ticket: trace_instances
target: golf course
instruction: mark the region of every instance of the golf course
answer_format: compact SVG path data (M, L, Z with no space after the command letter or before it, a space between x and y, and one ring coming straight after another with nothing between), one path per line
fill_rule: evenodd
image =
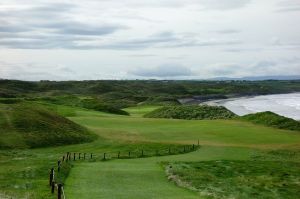
M300 25L300 0L95 0L0 0L0 199L300 199Z
M42 105L52 110L87 129L96 135L96 140L86 143L52 147L27 149L2 149L0 156L0 177L1 198L55 198L56 194L51 194L49 186L49 171L52 166L56 168L57 160L68 152L89 154L86 159L76 157L76 161L69 161L67 172L60 179L64 185L64 193L66 198L168 198L251 198L255 196L263 198L295 198L299 196L300 164L300 135L298 131L283 130L255 124L237 119L219 120L189 120L154 118L144 118L143 115L160 107L158 106L137 106L124 109L131 116L112 114L80 108L60 105L44 104ZM183 152L182 146L197 146L196 150ZM205 173L202 167L193 167L194 164L204 164L210 168ZM273 169L278 175L268 174ZM170 155L167 151L168 147L173 150ZM259 170L250 169L252 164ZM143 149L144 156L138 156ZM115 158L118 152L122 158ZM88 156L93 152L93 160ZM127 156L131 150L131 158ZM107 159L103 160L104 152ZM246 181L251 186L245 186ZM289 193L289 197L286 197L285 193ZM5 109L5 104L0 108ZM286 168L279 166L284 164ZM230 169L234 170L226 173Z

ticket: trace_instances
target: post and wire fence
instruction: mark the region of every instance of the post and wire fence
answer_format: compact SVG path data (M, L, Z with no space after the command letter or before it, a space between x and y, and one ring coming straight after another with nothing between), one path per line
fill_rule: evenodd
M147 149L149 150L142 149L137 151L135 150L129 150L121 152L122 151L112 152L96 153L68 152L63 155L57 162L57 168L51 167L49 174L49 183L50 189L52 194L55 194L55 189L57 193L57 199L65 199L65 195L63 183L64 179L65 172L68 172L71 168L70 164L71 160L72 162L80 160L83 161L87 160L90 161L95 161L99 160L104 161L115 159L126 159L143 158L157 156L175 155L192 152L198 150L200 147L198 139L197 144L187 145L183 145L164 148L163 150L155 149Z

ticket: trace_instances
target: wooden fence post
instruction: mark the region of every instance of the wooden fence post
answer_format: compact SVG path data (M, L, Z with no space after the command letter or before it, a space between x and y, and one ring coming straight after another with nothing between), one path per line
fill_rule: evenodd
M65 157L64 155L62 160L64 163Z
M55 184L54 180L51 184L51 192L53 195L55 188Z
M144 154L144 151L142 149L142 154L141 154L143 158Z
M84 161L85 159L86 153L84 153Z
M69 162L71 159L71 153L69 153Z
M120 150L118 153L118 160L120 157Z
M73 155L73 159L75 162L76 157L76 153L74 153Z
M129 157L130 159L131 152L129 150Z
M184 152L186 152L186 149L184 145L183 149L184 147Z
M57 194L58 192L58 197L56 198L61 199L62 191L62 184L58 184L58 190Z
M93 158L93 154L91 152L90 158L92 159Z
M68 155L66 155L65 161L68 162Z
M58 160L58 172L60 172L61 162L62 161Z
M53 181L54 172L54 168L51 168L49 179L49 186L51 186Z
M103 160L106 160L106 153L104 153L103 156Z
M195 145L193 143L193 151L195 149Z
M81 153L79 153L79 161L81 158Z

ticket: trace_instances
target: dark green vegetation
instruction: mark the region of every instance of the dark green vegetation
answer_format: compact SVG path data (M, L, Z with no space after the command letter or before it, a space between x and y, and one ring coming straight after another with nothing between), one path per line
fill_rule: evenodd
M145 115L145 117L152 118L162 118L183 119L199 119L197 120L206 119L227 119L235 117L236 115L224 107L220 106L213 106L201 105L203 106L195 105L190 105L188 106L168 106L160 108L149 113Z
M299 184L300 180L300 162L284 161L271 161L249 160L245 161L239 160L216 160L218 161L196 162L181 162L173 163L168 166L169 177L179 185L199 192L202 196L206 196L208 198L287 198L291 199L298 198L300 194Z
M39 101L49 103L51 104L64 105L89 109L108 113L124 115L129 115L126 111L122 110L116 105L111 104L104 102L99 99L92 97L82 97L74 95L63 95L61 96L42 97L38 98L29 98L26 100L33 101Z
M118 109L136 105L142 102L149 104L176 104L178 98L182 98L196 96L201 96L202 99L217 98L223 98L235 96L266 94L284 93L300 91L300 80L288 81L202 81L157 81L153 80L135 81L72 81L58 82L52 81L30 82L7 80L0 80L0 97L28 97L34 99L40 97L44 98L47 97L56 100L52 97L65 96L81 98L91 97L95 99L99 102L113 107ZM72 103L74 99L66 99L65 97L64 102Z
M300 131L300 122L277 114L269 111L265 112L261 112L253 114L249 114L241 117L236 115L224 107L220 106L213 106L201 105L203 106L195 105L186 105L182 106L167 106L156 109L144 115L144 117L149 118L161 118L182 119L186 119L190 120L193 119L197 120L208 119L229 119L233 118L237 119L239 118L242 120L249 121L253 123L276 128L289 130Z
M9 104L0 104L0 148L30 148L62 145L86 142L95 139L95 135L91 133L85 128L45 108L40 105L33 103L29 103L19 102L21 103Z
M269 126L276 128L283 129L291 130L300 131L300 122L287 117L281 116L275 113L268 111L267 112L263 112L252 114L250 114L240 117L244 120L250 121L256 124L259 124Z

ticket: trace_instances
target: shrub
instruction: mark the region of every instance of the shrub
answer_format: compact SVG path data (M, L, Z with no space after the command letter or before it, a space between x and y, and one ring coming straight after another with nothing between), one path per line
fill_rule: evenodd
M236 115L224 107L220 106L210 106L204 105L200 106L196 105L190 105L186 106L166 106L155 110L145 115L145 117L156 118L164 118L185 119L199 119L197 120L206 119L226 119L235 117Z

